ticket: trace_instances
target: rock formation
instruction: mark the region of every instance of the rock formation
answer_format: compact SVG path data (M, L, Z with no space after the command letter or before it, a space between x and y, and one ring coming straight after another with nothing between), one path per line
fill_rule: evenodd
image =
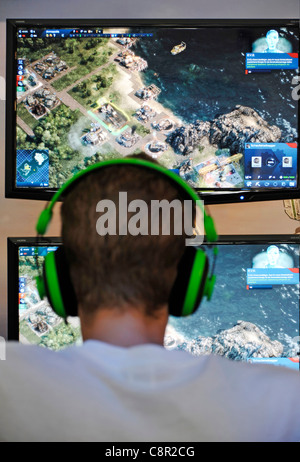
M245 143L249 142L272 143L280 141L282 134L280 129L276 125L270 126L253 108L237 105L234 110L227 114L220 115L211 121L204 121L198 120L193 124L179 127L170 134L167 139L168 143L172 146L175 152L187 155L193 151L196 146L200 145L213 145L218 149L228 148L232 154L243 152Z
M212 337L205 337L201 336L188 342L184 341L181 335L176 335L176 331L169 331L165 341L166 347L185 350L196 356L210 354L217 354L235 360L245 360L248 358L254 358L261 357L265 358L282 357L284 348L282 344L278 341L273 341L266 335L253 323L242 321L238 321L236 325L230 329L224 330L218 334Z

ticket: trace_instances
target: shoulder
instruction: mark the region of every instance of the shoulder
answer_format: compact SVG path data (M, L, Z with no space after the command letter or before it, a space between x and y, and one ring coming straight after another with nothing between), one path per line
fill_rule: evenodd
M293 370L285 367L268 364L254 364L231 360L226 358L213 356L210 359L209 367L211 376L217 376L221 382L225 383L241 395L245 394L250 398L251 396L268 400L279 400L284 401L286 397L289 401L290 400L300 388L300 375L299 371Z
M65 351L57 352L51 350L37 345L26 345L16 342L7 342L5 346L5 360L0 362L0 371L2 371L2 376L8 375L16 377L29 374L36 370L44 371L46 369L50 370L55 367L56 368L62 363L67 363L72 347L70 347L70 352Z

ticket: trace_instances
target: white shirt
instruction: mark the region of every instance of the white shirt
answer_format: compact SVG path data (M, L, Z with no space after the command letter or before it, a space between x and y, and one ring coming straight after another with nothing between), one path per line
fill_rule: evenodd
M87 341L81 346L68 348L64 351L54 352L41 347L8 343L6 353L6 361L0 361L0 441L93 441L116 442L183 442L214 441L300 441L300 376L298 372L275 366L239 363L216 356L194 357L183 351L169 351L157 345L145 345L123 348L96 341Z

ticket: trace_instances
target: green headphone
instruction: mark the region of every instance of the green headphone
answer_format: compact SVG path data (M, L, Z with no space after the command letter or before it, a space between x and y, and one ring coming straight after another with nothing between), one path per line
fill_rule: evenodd
M187 246L178 266L177 276L170 294L169 303L169 314L176 316L186 316L195 312L204 297L210 300L214 289L215 281L214 269L217 249L214 245L214 262L210 271L208 258L204 250L198 247ZM63 246L59 246L56 251L48 253L44 261L42 273L37 279L37 287L41 299L47 297L50 304L55 313L65 319L70 316L78 316L76 295L71 280L68 265ZM122 158L96 163L81 171L65 183L54 195L52 199L41 213L36 226L37 236L44 236L52 219L53 207L79 180L95 170L104 169L111 166L128 165L149 169L163 175L173 183L181 191L199 206L201 202L197 194L191 186L183 180L175 173L149 161L137 158ZM201 205L201 211L204 216L204 227L208 242L215 243L218 238L212 217L207 214Z

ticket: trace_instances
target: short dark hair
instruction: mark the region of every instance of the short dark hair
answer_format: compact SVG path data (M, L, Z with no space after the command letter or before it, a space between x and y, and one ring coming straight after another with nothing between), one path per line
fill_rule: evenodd
M70 267L71 277L80 308L88 315L102 308L143 307L146 315L154 315L156 310L167 304L171 288L176 276L177 264L184 251L186 238L185 234L155 235L110 235L100 236L96 230L96 223L100 213L96 211L96 204L103 199L113 200L116 205L118 214L118 195L120 191L127 192L128 202L135 199L142 199L149 204L152 199L160 200L165 199L170 201L177 199L182 200L179 189L166 178L157 172L131 165L118 165L96 170L81 179L67 195L61 209L63 242ZM152 160L143 153L140 158Z

